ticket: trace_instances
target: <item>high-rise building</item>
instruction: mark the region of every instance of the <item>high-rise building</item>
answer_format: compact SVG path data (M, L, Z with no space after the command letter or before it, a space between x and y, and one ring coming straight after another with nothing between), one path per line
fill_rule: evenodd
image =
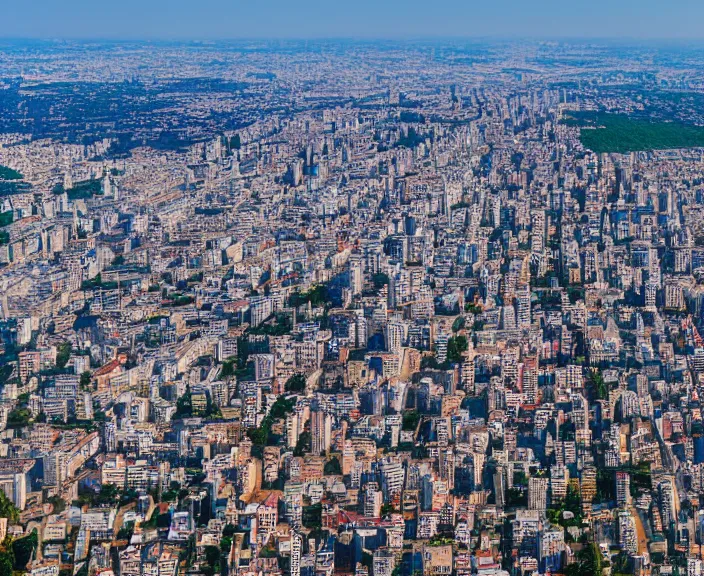
M616 474L615 480L616 484L616 499L618 507L625 507L629 505L631 501L630 486L630 476L628 472L619 471Z
M440 450L438 455L439 469L439 475L441 480L447 481L448 485L448 489L452 490L454 488L455 478L455 464L454 453L452 447L447 447Z
M583 506L591 508L591 504L597 492L597 483L596 485L597 473L596 468L592 466L585 466L581 473L580 486L581 498Z
M302 544L302 537L296 532L292 530L291 537L291 547L290 570L290 576L301 576L301 566Z
M373 552L372 571L372 576L391 576L395 567L396 561L396 554L394 551L384 548L379 548Z
M527 284L518 289L517 294L517 323L519 329L525 329L530 328L531 322L531 304L530 300L531 296L530 288Z
M567 468L563 466L551 466L551 473L550 483L551 495L551 503L554 504L564 500L567 494L567 488L569 480L569 472Z
M531 510L544 510L547 508L548 498L548 478L544 477L531 477L528 481L528 508Z
M379 470L381 478L381 488L386 501L390 501L394 498L401 495L405 474L403 464L398 460L390 458L386 458L379 463Z
M364 515L369 518L379 518L381 514L381 508L383 501L383 495L376 482L368 482L364 488L364 499L363 501Z
M311 448L314 456L329 452L332 435L332 419L330 415L320 410L318 410L311 413Z
M563 563L563 554L565 549L564 530L560 529L558 530L546 530L540 533L539 540L539 553L540 573L558 572L561 568Z

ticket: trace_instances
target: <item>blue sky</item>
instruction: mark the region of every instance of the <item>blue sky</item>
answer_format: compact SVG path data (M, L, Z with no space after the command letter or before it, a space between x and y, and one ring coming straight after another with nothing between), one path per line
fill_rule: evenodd
M312 38L353 37L380 38L439 37L556 37L704 39L704 0L348 0L3 0L0 36L22 38L207 39L242 38Z

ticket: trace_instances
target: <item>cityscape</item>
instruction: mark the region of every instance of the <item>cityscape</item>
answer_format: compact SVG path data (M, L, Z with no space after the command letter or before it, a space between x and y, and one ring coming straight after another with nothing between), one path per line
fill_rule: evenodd
M571 576L702 576L704 572L704 347L704 269L704 45L601 40L382 40L302 39L206 41L28 40L0 40L0 576L518 576L556 574Z

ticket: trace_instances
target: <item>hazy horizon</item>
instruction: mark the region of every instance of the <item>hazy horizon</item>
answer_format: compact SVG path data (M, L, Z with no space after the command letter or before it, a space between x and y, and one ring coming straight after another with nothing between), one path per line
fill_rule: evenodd
M688 41L704 41L704 31L700 26L704 13L704 3L685 0L663 3L657 0L624 0L620 2L601 0L577 5L551 0L533 3L516 0L494 0L490 3L467 0L438 0L430 4L416 0L369 0L332 4L318 0L300 0L296 2L281 0L261 0L255 4L233 0L203 0L197 5L181 0L125 0L120 3L97 5L86 0L69 0L59 3L49 0L15 3L5 8L0 26L0 37L4 39L150 41L299 40L429 40L474 39Z

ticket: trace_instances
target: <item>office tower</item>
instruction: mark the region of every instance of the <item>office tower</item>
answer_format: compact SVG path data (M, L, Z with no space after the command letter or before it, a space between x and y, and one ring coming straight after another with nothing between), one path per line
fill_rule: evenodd
M631 500L630 487L630 475L626 472L617 472L615 477L616 487L616 499L618 507L625 507L629 505Z
M368 482L364 488L363 503L364 515L369 518L379 518L381 514L381 508L383 501L383 495L376 482Z
M548 478L544 477L530 477L528 483L528 508L531 510L544 510L547 508L548 496Z
M551 495L551 503L556 504L565 499L567 492L567 488L569 480L569 472L567 468L563 466L551 466L551 473L550 483Z
M327 453L330 448L332 433L332 417L320 410L311 413L311 438L312 454L317 455Z

